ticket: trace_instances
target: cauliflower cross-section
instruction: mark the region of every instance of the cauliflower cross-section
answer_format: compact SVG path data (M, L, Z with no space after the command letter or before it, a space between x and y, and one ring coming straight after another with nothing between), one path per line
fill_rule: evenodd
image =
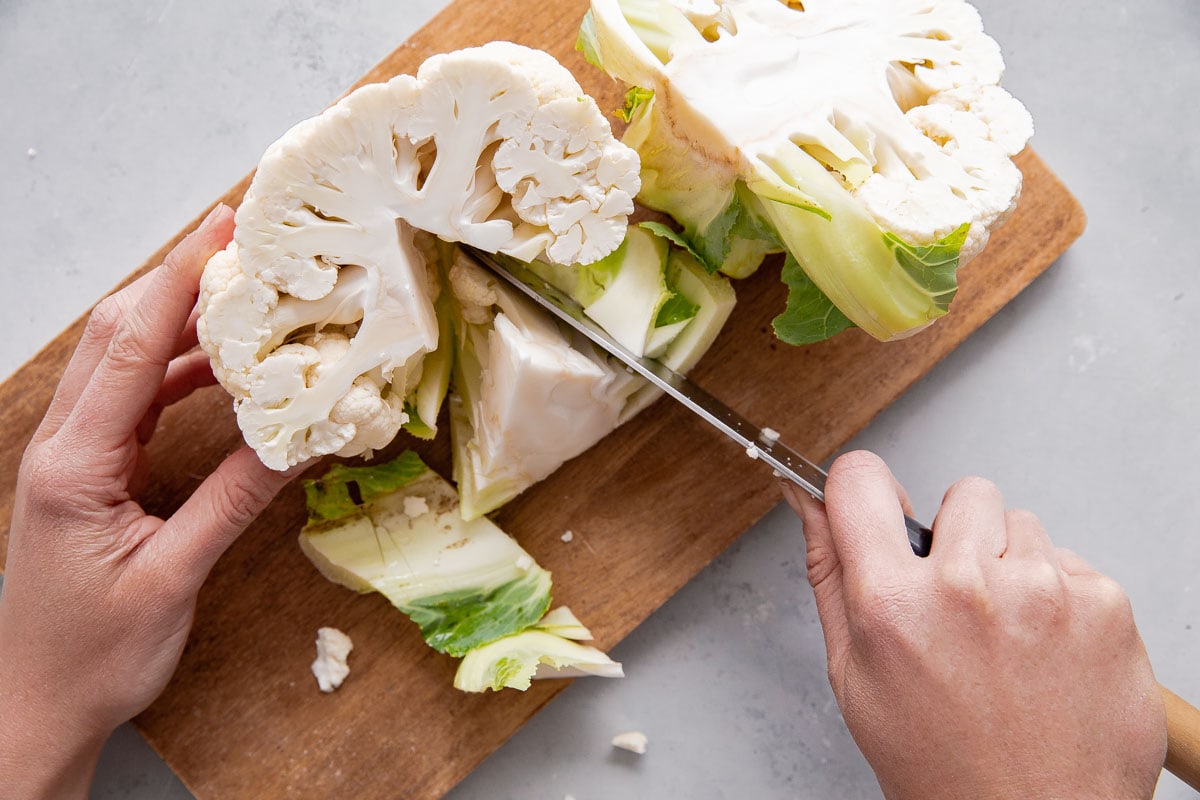
M965 0L594 0L580 34L580 47L593 63L635 88L628 99L631 122L624 139L642 155L642 202L677 219L688 242L710 267L740 278L756 269L766 253L787 252L782 278L789 287L788 309L775 320L776 334L793 345L817 341L854 324L882 341L909 335L946 313L956 290L955 270L975 256L1014 209L1021 189L1022 174L1012 160L1034 132L1025 107L998 85L1004 69L1000 48L984 31L979 13Z
M438 325L433 302L440 290L435 270L428 268L426 234L527 260L542 256L563 264L596 261L620 245L639 185L637 154L615 140L602 114L565 69L549 55L504 41L429 58L416 73L360 88L317 117L302 121L267 149L237 214L234 242L211 259L202 278L198 332L219 381L232 394L242 434L267 466L278 470L324 454L356 455L387 445L406 421L405 402L420 380L423 358L438 347Z

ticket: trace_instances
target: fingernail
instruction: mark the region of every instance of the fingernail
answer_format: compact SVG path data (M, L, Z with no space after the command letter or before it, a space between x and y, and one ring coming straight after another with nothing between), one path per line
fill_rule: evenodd
M211 225L215 219L226 206L222 203L218 203L206 216L200 225L198 229L205 229Z
M779 483L781 493L786 501L794 508L798 508L798 497L795 484L788 480L781 480Z

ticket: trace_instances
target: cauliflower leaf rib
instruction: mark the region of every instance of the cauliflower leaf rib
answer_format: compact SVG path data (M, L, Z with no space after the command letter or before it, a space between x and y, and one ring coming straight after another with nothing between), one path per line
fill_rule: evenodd
M1022 176L1011 160L1033 133L1025 107L998 86L1004 68L999 48L984 32L977 11L964 0L808 0L801 6L770 0L594 0L580 32L579 47L593 64L638 90L625 105L630 123L623 140L638 150L642 163L641 202L676 218L689 247L706 267L740 278L754 271L768 253L783 251L791 255L786 281L794 294L775 328L786 342L805 343L854 325L883 340L909 335L947 312L956 269L976 255L1016 206Z
M232 395L243 435L265 464L278 470L324 454L357 455L386 446L405 425L417 436L433 436L450 369L445 324L440 327L435 307L440 291L430 235L529 260L542 256L564 264L596 261L620 245L639 184L637 154L614 139L607 121L566 70L549 55L509 43L497 42L428 59L415 74L360 88L317 117L303 121L268 148L238 212L234 242L207 264L201 287L199 335L218 379Z

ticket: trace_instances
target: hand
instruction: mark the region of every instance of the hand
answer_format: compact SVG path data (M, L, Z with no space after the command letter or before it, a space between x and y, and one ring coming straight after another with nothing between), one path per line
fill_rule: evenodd
M146 466L144 449L164 408L214 381L205 354L196 350L194 309L202 266L232 238L233 212L220 206L168 255L163 265L97 306L19 470L0 613L0 765L7 798L84 796L102 743L117 726L146 708L161 692L176 667L191 626L198 589L217 559L297 470L278 474L264 467L247 447L230 455L169 520L148 516L134 499Z
M907 498L884 463L872 454L860 452L839 457L829 473L825 507L790 484L783 493L804 519L809 577L825 635L830 682L849 729L889 799L986 798L1151 798L1167 744L1163 703L1123 589L1069 551L1054 548L1036 517L1024 511L1005 511L999 491L988 481L970 477L949 488L934 524L933 550L927 559L916 558L908 547L902 515L910 511Z

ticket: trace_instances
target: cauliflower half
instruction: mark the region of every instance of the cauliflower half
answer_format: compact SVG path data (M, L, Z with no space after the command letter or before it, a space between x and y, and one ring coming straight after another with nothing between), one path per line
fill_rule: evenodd
M787 312L776 321L776 333L793 344L821 339L853 324L884 340L913 332L947 311L955 289L954 271L982 249L990 234L1013 211L1021 189L1021 173L1011 160L1033 134L1026 108L997 85L1005 68L998 45L984 33L978 11L962 0L594 0L580 35L580 47L594 64L636 88L626 106L633 120L624 140L642 155L642 201L677 218L689 242L711 267L739 277L755 270L766 253L784 251L791 255L783 275L792 290Z
M510 43L498 42L429 58L416 73L359 88L319 116L301 122L267 149L237 214L234 242L208 262L201 284L199 336L219 381L233 395L240 429L266 466L280 470L322 454L356 455L387 445L407 420L406 403L421 381L425 357L439 347L439 327L433 304L440 290L429 234L529 261L540 256L561 264L596 261L622 242L639 183L637 154L613 138L606 120L564 67L547 54Z

